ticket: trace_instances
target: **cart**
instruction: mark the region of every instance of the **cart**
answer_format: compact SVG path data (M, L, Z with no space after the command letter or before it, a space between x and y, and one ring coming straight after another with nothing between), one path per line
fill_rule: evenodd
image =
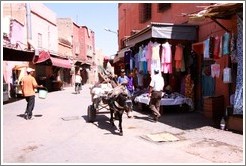
M109 104L110 102L114 102L112 98L110 96L116 92L114 91L116 91L122 87L119 86L114 88L108 84L100 84L99 87L95 87L91 88L91 92L92 98L91 97L92 103L92 104L88 106L87 111L88 122L94 122L97 114L110 113L110 108ZM133 106L131 98L128 96L127 100L125 101L125 105L127 105L123 108L127 113L127 115L130 119L132 116L131 117L132 110L132 106ZM115 119L117 119L116 113L115 115ZM103 109L107 111L101 111L99 110L104 110ZM99 89L96 89L97 88Z

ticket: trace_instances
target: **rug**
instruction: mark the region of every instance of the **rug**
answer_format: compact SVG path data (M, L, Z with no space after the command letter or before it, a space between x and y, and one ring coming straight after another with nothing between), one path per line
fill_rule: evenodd
M163 132L162 133L150 134L145 135L144 138L145 138L151 141L158 142L170 142L179 141L180 139L172 134L171 133Z

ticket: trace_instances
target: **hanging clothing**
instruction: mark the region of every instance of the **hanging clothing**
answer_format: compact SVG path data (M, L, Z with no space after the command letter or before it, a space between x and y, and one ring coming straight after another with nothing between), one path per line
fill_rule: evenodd
M208 38L210 39L209 46L209 56L210 58L214 58L214 53L213 55L214 51L215 37L211 36Z
M236 42L236 34L233 33L231 36L231 40L230 47L231 45L230 50L231 54L230 52L231 59L231 62L234 63L238 63L237 58L237 49L236 45L237 47Z
M209 51L210 42L210 38L207 38L204 42L204 50L203 55L204 53L204 58L210 58Z
M232 68L227 67L225 69L224 67L223 74L223 82L226 83L231 83L232 82L231 69Z
M209 66L205 67L204 66L202 73L202 92L203 96L213 96L215 92L215 80L212 76L211 78L211 67Z
M211 67L211 76L214 78L215 77L219 78L220 72L220 65L216 63L214 64L212 64Z
M194 85L193 81L191 77L191 74L187 74L185 77L185 96L192 99L193 102L194 100Z
M220 39L219 54L219 57L222 57L223 53L223 36L221 36Z
M231 38L230 34L231 33L225 32L223 36L223 55L229 55L230 53L230 36Z
M203 84L202 88L202 92L203 96L213 96L215 92L215 82L214 78L213 78L210 76L202 75L202 86Z
M171 45L167 42L163 44L162 45L162 49L161 64L161 71L163 71L165 73L172 73L172 56Z
M160 54L160 45L162 45L156 42L155 41L152 47L152 51L151 64L151 71L150 69L151 76L154 75L154 69L159 69L157 70L161 71ZM159 72L159 76L161 73L162 72Z
M219 58L220 50L220 37L218 36L217 35L214 39L214 46L213 53L214 59L219 59L220 57Z
M152 53L152 48L154 43L151 41L150 41L147 46L146 56L147 66L147 70L150 71L151 71L151 67Z
M176 45L175 50L174 61L175 59L175 65L176 71L177 71L181 70L182 66L183 52L183 46L181 44L177 44L179 45Z
M125 52L124 53L124 62L128 64L130 64L131 55L132 51L127 51Z
M156 42L155 41L152 47L152 60L160 60L160 53L159 55L160 51L159 53L160 49L160 44Z

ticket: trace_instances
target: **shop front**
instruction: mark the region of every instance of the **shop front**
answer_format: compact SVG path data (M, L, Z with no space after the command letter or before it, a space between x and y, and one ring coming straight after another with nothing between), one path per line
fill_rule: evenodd
M201 107L205 116L214 120L216 127L218 127L221 120L225 119L227 128L242 132L243 124L243 117L242 119L243 111L243 61L243 38L242 40L243 32L243 3L224 3L222 4L215 4L204 8L201 12L192 14L189 15L189 19L198 23L200 23L209 19L217 26L220 27L220 30L207 30L203 27L201 34L207 37L192 45L193 50L198 54L199 59L200 81L201 82L200 86L197 90L199 94L198 97L202 100Z
M33 61L33 65L34 63L37 70L36 71L36 75L38 83L44 85L49 91L53 91L60 90L64 87L72 85L71 84L71 77L72 79L71 72L72 64L70 60L65 58L63 58L53 55L46 51L40 51L39 55L34 57Z
M197 25L189 25L152 22L149 26L131 36L125 40L126 48L124 48L118 52L118 56L115 60L119 59L118 62L123 62L126 73L134 72L136 80L135 86L147 90L150 82L151 76L156 68L160 70L165 81L165 88L162 90L166 91L167 90L172 93L179 94L175 96L186 98L190 98L194 104L196 101L194 97L195 88L198 83L196 80L197 71L196 68L196 56L192 50L192 44L198 41L198 30L199 30ZM188 89L192 89L192 93L188 92ZM194 109L193 104L189 104L193 107L190 109ZM173 95L169 95L165 97L170 97ZM139 101L143 101L140 98ZM186 101L183 98L182 101Z

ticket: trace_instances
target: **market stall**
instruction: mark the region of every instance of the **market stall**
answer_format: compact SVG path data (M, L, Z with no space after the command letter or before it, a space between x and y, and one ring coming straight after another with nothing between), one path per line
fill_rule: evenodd
M163 95L161 99L161 106L182 106L183 104L187 104L189 106L189 110L193 110L194 108L193 102L191 98L188 98L183 95L180 94L176 92L175 92L168 95L168 94L163 93ZM136 97L135 96L134 102L136 103L149 105L150 99L149 95L148 93L144 93L140 95Z

